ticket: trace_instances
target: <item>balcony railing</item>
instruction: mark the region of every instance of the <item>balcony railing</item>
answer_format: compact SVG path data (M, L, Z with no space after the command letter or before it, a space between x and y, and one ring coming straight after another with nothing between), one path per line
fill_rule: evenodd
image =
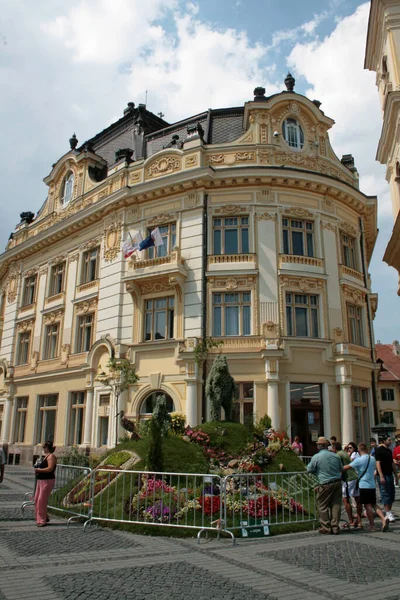
M322 258L310 257L301 255L297 255L281 254L279 257L279 265L281 268L283 264L291 263L294 264L305 265L323 268L324 266L324 261Z
M358 280L364 283L364 277L363 273L351 268L344 265L340 265L340 276L343 278L350 277Z
M129 263L129 267L134 270L142 269L148 267L154 267L176 263L181 264L185 261L181 258L180 250L176 249L169 254L165 256L145 259L141 260L137 260L136 257L132 257Z
M239 263L256 263L256 255L248 253L249 254L213 255L209 256L209 264L216 264Z

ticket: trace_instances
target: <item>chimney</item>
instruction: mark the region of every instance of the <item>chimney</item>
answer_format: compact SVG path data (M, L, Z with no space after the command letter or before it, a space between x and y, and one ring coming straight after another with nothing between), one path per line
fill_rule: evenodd
M399 341L395 340L392 344L393 348L393 352L396 356L400 355L400 348Z

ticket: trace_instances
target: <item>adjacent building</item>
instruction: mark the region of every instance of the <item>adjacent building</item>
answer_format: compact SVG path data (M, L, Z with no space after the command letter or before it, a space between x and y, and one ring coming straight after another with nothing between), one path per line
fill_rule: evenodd
M351 154L338 159L329 142L329 131L335 122L321 111L320 104L294 92L294 79L288 74L285 91L268 97L263 88L255 88L254 99L242 106L206 111L171 125L142 106L129 103L122 118L81 146L73 135L69 151L55 163L45 181L49 195L37 215L24 212L0 259L0 378L1 442L24 463L40 452L40 443L51 437L59 449L73 444L96 451L113 445L118 424L114 394L102 380L110 357L129 359L141 379L119 398L119 406L131 420L149 418L158 392L165 392L170 409L183 412L191 426L201 423L210 413L203 386L202 341L210 337L221 342L241 394L234 416L241 421L270 414L274 426L300 436L309 454L318 436L335 434L344 441L368 439L375 416L377 395L372 321L378 299L371 291L368 269L377 234L377 200L359 191L357 171ZM145 237L158 226L164 244L123 258L120 244L139 231ZM221 348L211 348L207 362Z
M375 347L377 363L380 365L380 369L378 385L379 421L394 426L397 434L400 433L400 343L396 340L391 344L382 344L378 342Z
M376 83L381 101L383 121L382 130L378 146L376 159L387 166L386 179L390 187L394 224L393 232L386 249L384 257L385 262L396 269L399 274L399 287L398 292L400 296L400 219L399 215L400 201L400 156L399 133L400 110L400 0L371 0L371 4L365 58L365 68L376 72Z

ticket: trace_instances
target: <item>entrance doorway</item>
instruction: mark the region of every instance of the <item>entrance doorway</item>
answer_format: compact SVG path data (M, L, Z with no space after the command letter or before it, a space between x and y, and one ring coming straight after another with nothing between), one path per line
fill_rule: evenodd
M295 436L299 436L300 440L303 445L303 449L304 455L314 455L317 451L317 447L316 443L319 437L324 435L323 428L323 418L322 393L321 384L303 383L305 384L290 383L290 390L291 416L291 431L292 441Z

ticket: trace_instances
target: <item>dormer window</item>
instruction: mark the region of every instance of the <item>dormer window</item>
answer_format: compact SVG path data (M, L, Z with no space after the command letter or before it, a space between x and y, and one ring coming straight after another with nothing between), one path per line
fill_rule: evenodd
M287 118L283 123L283 132L284 138L286 142L292 149L299 150L303 149L304 143L304 133L302 128L298 121L292 118Z
M61 201L62 206L64 207L68 205L72 198L74 183L74 175L71 171L70 173L68 173L64 181L62 194Z

